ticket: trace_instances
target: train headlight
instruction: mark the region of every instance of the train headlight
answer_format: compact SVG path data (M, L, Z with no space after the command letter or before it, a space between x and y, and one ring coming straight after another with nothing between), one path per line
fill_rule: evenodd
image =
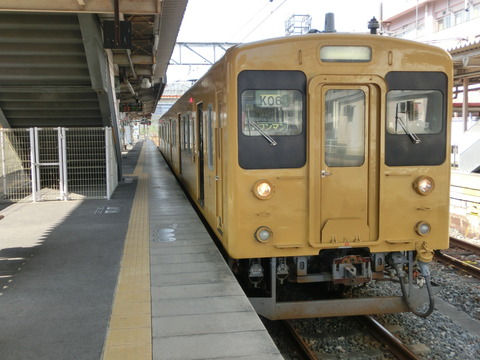
M431 225L426 222L422 221L418 223L417 223L415 227L415 230L419 235L424 236L428 235L429 234L431 230Z
M258 228L255 233L255 239L260 242L263 243L267 242L272 238L273 234L272 230L269 228L265 226L262 226Z
M271 198L273 194L273 185L267 180L262 179L256 182L253 188L254 193L257 198L262 200L266 200Z
M421 195L426 195L433 191L434 187L434 182L432 178L427 176L419 176L415 181L413 185L414 188L417 193Z

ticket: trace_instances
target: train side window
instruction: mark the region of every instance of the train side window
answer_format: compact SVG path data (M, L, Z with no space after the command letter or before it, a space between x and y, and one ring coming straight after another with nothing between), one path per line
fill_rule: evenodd
M171 144L171 130L170 132L171 124L171 119L169 119L167 124L166 131L166 135L167 143L170 144Z
M330 167L358 167L364 164L365 156L365 94L362 90L348 89L333 89L327 91L325 97L325 159L326 165Z
M177 121L176 119L172 119L171 123L172 125L172 129L171 127L172 133L172 146L175 147L177 146Z

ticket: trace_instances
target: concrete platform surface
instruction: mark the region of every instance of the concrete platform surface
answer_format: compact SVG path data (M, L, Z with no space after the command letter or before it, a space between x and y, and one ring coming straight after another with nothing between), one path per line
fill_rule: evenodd
M153 143L139 142L123 159L124 178L110 199L19 204L0 207L0 287L0 359L23 359L51 360L88 359L278 359L282 357L194 211Z

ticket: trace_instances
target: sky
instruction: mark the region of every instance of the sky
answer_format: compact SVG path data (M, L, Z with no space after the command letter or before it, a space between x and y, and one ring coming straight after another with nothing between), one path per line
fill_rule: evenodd
M285 36L285 21L293 15L310 15L312 19L312 28L324 31L325 14L331 12L335 14L335 27L338 32L368 32L368 22L373 16L380 20L380 3L383 3L383 11L384 17L396 7L407 7L416 5L416 0L272 0L188 0L188 4L176 42L225 42L242 43ZM169 65L167 78L168 82L199 78L205 70L203 66L190 67Z

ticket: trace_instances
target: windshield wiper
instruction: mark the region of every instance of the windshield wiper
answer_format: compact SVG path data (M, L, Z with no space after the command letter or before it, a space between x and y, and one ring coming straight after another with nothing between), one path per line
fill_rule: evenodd
M405 132L411 139L414 144L419 144L421 141L416 134L413 133L408 130L405 124L401 118L397 116L396 115L396 120L399 125L400 123L400 125Z
M277 144L277 142L271 137L267 134L266 134L264 130L262 130L260 126L254 121L249 121L249 125L250 123L272 146L276 146Z

